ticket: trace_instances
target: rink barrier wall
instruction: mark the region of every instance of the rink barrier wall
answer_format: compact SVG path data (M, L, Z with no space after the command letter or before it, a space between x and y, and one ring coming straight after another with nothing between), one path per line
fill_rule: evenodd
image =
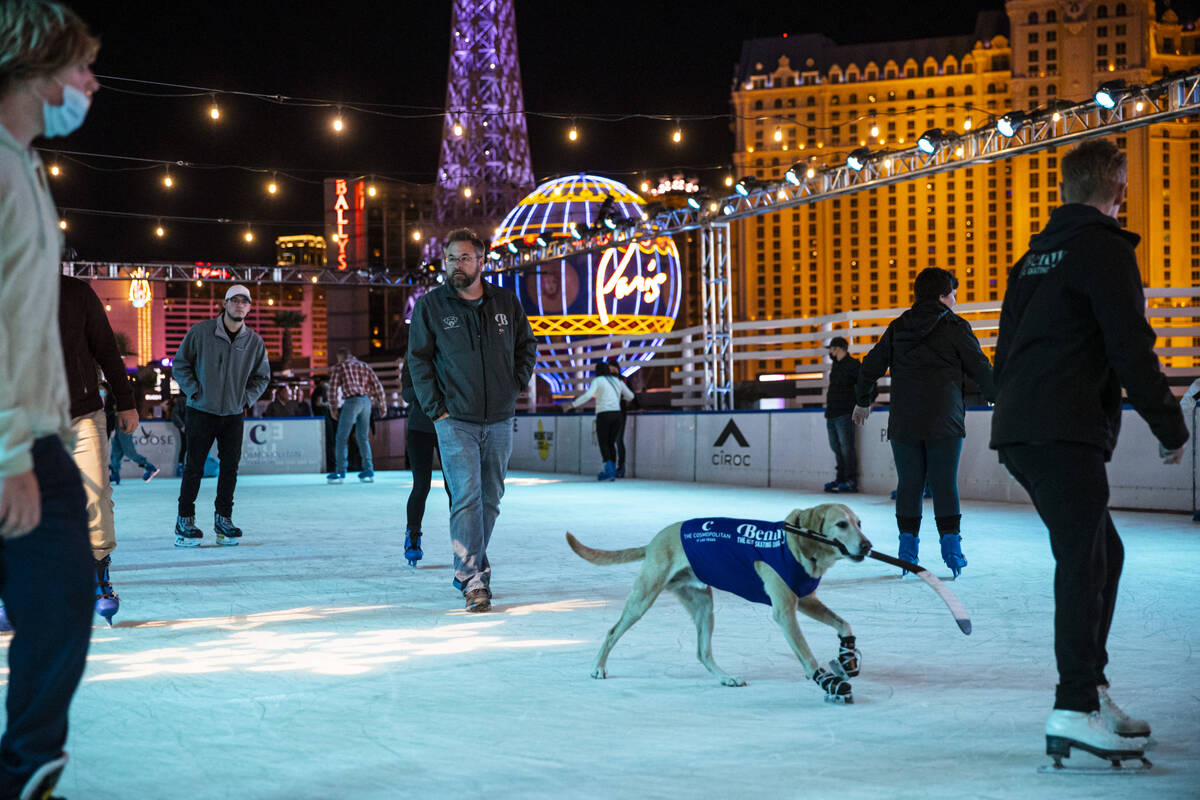
M325 458L324 419L320 417L288 418L247 418L244 423L241 460L238 474L280 474L324 472ZM170 421L157 419L140 420L138 431L132 435L136 449L160 470L162 476L174 476L182 435ZM124 460L120 474L122 478L140 478L143 470L130 460ZM216 458L216 444L209 453Z
M744 486L757 486L818 491L834 476L834 458L829 446L825 419L820 409L772 411L706 412L651 412L629 415L626 429L627 477ZM1181 466L1162 465L1156 441L1145 422L1129 407L1123 411L1120 439L1108 468L1111 507L1150 510L1193 511L1200 460L1188 455ZM601 466L593 415L565 414L516 416L510 469L581 474L597 473ZM988 446L991 424L991 408L969 408L965 420L967 431L959 468L959 493L963 499L1028 503L1028 498ZM875 494L889 493L896 485L896 473L886 429L889 417L886 409L874 410L857 438L861 490ZM1195 442L1197 413L1192 409L1184 415L1193 434L1188 448Z

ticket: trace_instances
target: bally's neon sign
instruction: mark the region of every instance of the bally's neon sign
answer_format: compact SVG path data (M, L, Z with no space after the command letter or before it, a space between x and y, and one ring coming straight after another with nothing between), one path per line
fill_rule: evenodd
M335 186L336 198L334 206L337 230L335 240L338 247L337 270L344 270L348 269L347 252L348 236L346 232L346 226L350 223L345 214L350 208L347 198L348 187L345 179L335 179Z
M640 248L636 245L630 245L623 254L619 254L617 249L611 248L604 251L596 272L596 289L597 307L602 325L609 322L606 299L611 295L619 300L636 292L643 292L642 300L647 303L654 303L660 295L660 286L666 282L668 276L662 272L658 272L658 258L651 259L645 268L647 275L638 275L632 278L625 277L625 272L634 255Z

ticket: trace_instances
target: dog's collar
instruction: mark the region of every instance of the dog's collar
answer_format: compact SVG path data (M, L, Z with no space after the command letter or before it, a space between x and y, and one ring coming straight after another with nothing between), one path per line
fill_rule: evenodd
M816 531L794 525L784 521L783 525L786 530L812 540L834 547L846 557L856 561L861 561L863 556L852 554L842 542L832 539Z

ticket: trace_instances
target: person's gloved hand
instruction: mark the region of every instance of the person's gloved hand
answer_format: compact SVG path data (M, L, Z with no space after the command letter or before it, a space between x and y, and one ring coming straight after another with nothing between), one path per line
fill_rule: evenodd
M1172 450L1166 449L1160 442L1159 449L1159 454L1163 464L1172 465L1181 463L1186 445L1184 445Z
M864 425L871 412L870 407L856 406L852 414L852 419L855 424L860 426Z

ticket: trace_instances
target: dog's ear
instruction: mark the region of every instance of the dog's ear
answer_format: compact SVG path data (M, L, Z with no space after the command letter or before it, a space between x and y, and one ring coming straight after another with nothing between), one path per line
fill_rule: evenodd
M788 516L788 522L792 525L810 530L821 531L824 522L824 518L828 505L823 504L809 509L794 509Z

